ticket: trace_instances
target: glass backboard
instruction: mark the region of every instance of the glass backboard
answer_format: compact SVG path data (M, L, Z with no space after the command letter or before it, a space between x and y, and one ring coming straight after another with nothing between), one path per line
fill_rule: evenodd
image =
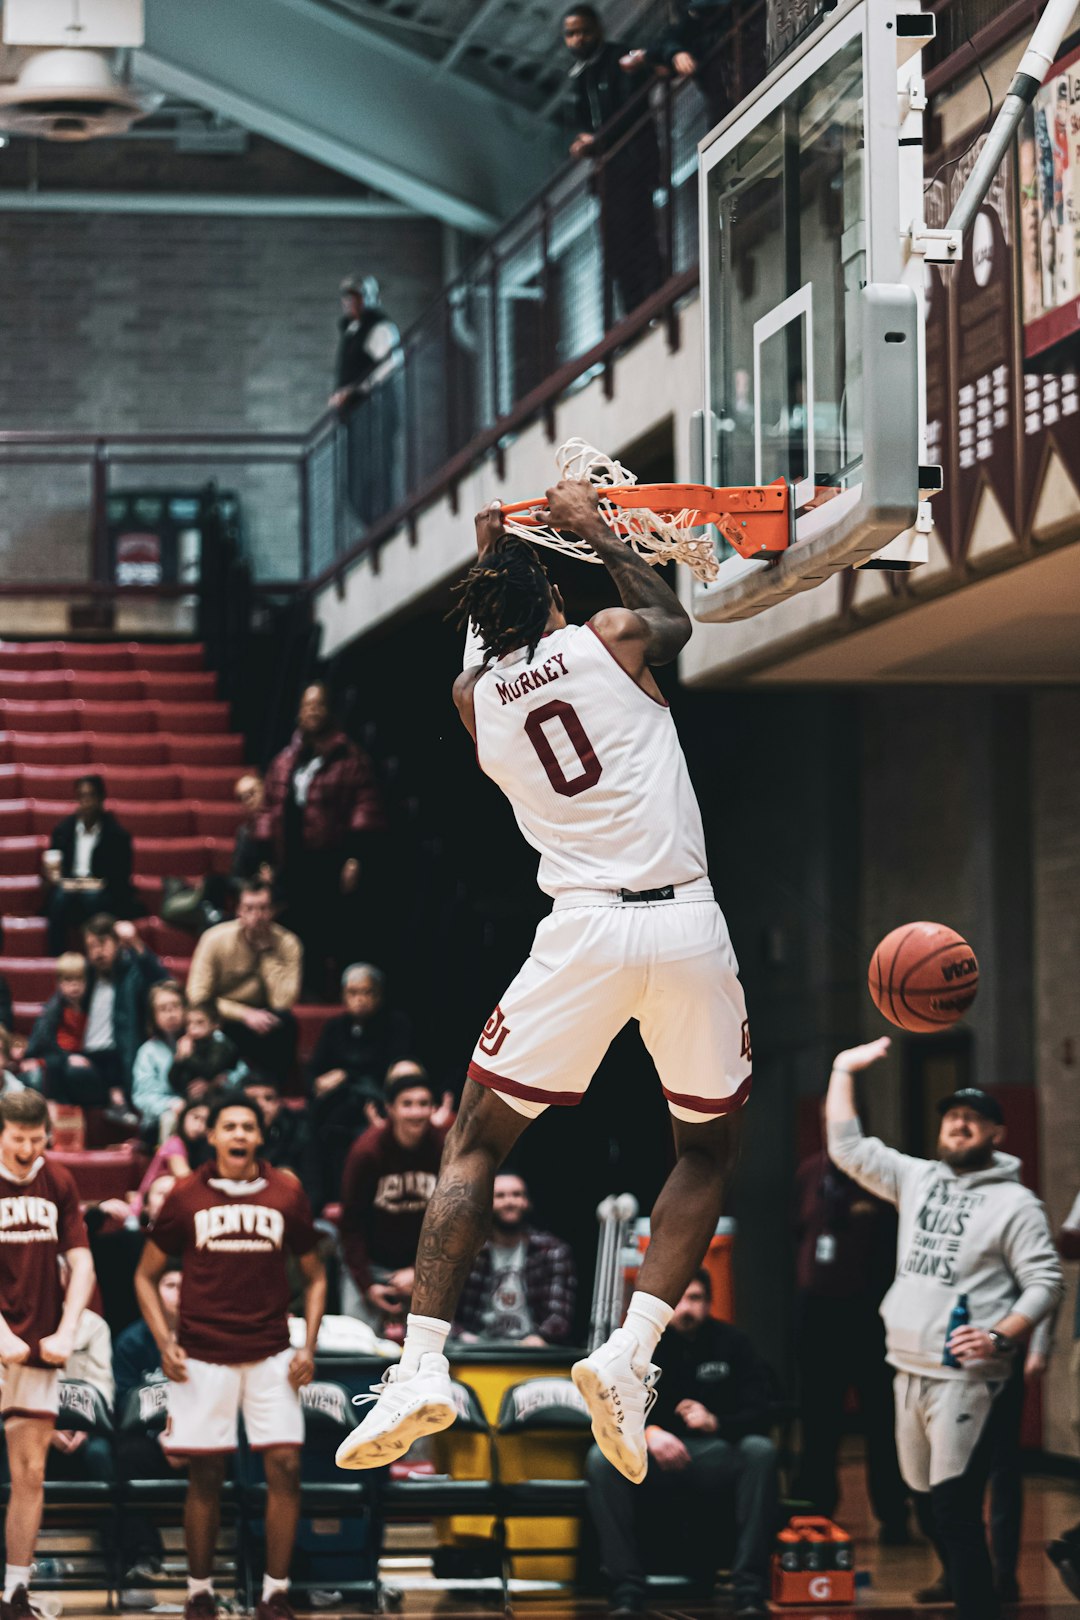
M912 223L921 216L921 83L918 53L934 26L913 0L842 0L840 4L701 145L700 180L705 350L704 479L723 486L789 481L795 510L794 543L777 564L733 558L721 568L722 580L695 593L695 605L722 604L698 617L744 616L722 610L727 581L771 566L778 582L798 571L792 555L803 541L823 557L814 584L842 565L870 560L914 524L919 504L920 438L925 426L922 362L921 265L912 265L907 247ZM792 591L778 588L749 611Z

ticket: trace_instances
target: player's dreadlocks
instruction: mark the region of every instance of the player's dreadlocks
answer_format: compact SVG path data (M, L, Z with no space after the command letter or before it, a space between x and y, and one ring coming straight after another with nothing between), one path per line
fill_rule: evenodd
M485 664L527 644L530 660L545 632L552 605L552 595L547 573L534 548L516 535L503 534L494 549L476 563L454 591L455 605L448 616L463 629L471 618L485 647Z

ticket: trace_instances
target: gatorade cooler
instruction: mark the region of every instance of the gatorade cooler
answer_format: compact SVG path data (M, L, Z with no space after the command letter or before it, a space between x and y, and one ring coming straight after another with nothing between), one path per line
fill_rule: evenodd
M734 1319L733 1249L736 1224L733 1219L720 1218L703 1262L703 1269L708 1272L712 1285L711 1316L731 1323ZM650 1240L650 1223L648 1217L635 1221L633 1239L634 1249L624 1251L625 1304L629 1302L629 1298L636 1284L637 1273Z
M823 1518L795 1517L778 1536L772 1560L772 1600L778 1604L801 1605L824 1604L854 1604L855 1597L854 1553L850 1535L831 1521Z

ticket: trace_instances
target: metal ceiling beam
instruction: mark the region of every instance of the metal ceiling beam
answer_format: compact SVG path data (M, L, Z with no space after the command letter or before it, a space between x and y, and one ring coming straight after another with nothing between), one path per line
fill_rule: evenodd
M416 217L415 211L404 204L381 198L189 193L41 189L29 190L0 189L0 212L54 212L175 215L398 219Z
M439 74L439 66L313 0L164 0L146 0L146 47L133 55L134 77L141 82L205 105L252 130L377 189L419 211L471 232L489 232L540 186L558 160L557 143L534 117L471 81Z
M472 40L488 23L503 4L503 0L482 0L477 8L439 64L440 72L444 73L453 67L467 49Z

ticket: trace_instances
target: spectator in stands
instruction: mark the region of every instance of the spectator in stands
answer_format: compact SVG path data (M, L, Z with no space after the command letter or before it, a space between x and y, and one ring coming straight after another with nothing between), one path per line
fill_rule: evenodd
M335 368L335 387L330 399L331 407L344 414L348 445L348 494L358 519L365 525L389 509L398 486L398 450L396 441L400 415L396 369L400 356L400 332L382 307L379 283L374 276L350 277L341 285L341 332Z
M613 1589L613 1608L626 1616L644 1612L645 1572L642 1551L660 1503L674 1499L681 1514L704 1502L710 1507L710 1533L696 1538L703 1563L690 1573L711 1590L716 1567L715 1530L719 1502L734 1495L734 1559L731 1565L736 1614L766 1616L768 1571L778 1506L776 1447L768 1436L776 1389L774 1375L743 1332L710 1316L711 1285L708 1273L701 1270L686 1288L655 1357L662 1374L646 1435L650 1465L643 1484L637 1487L615 1470L594 1445L586 1460L590 1509L598 1533L602 1562Z
M402 1013L385 1005L385 977L379 968L367 963L353 963L343 973L341 984L344 1011L324 1024L308 1067L311 1134L316 1145L321 1184L312 1194L316 1209L339 1198L344 1161L353 1140L366 1123L365 1105L383 1101L385 1076L394 1063L412 1054L413 1046L408 1022Z
M205 1098L214 1082L237 1083L247 1072L247 1067L240 1058L236 1045L221 1029L217 1006L212 1000L189 1006L186 1013L185 1032L178 1040L175 1055L169 1071L169 1083L174 1100L178 1095L190 1101Z
M407 1060L393 1066L385 1086L387 1120L370 1128L354 1142L346 1161L342 1187L341 1240L348 1271L360 1295L349 1314L358 1315L378 1329L385 1320L403 1323L413 1286L413 1268L423 1215L436 1184L447 1128L431 1124L438 1098L434 1087L420 1064Z
M302 946L297 936L274 921L271 891L268 884L258 879L244 885L239 898L236 919L216 925L200 937L191 963L187 989L191 1004L215 1003L224 1031L249 1066L283 1080L288 1076L294 1060L297 1032L291 1009L299 996L302 966Z
M74 1348L66 1363L60 1385L60 1412L51 1438L46 1470L47 1478L75 1481L112 1481L115 1476L111 1436L105 1429L67 1428L64 1420L73 1412L83 1412L82 1403L64 1388L73 1381L91 1386L100 1396L102 1416L112 1421L115 1391L112 1363L112 1338L106 1319L91 1309L85 1309L76 1331ZM67 1268L62 1264L62 1278Z
M208 1097L189 1101L180 1107L174 1130L162 1141L148 1167L134 1200L136 1214L142 1214L143 1201L160 1178L167 1176L175 1181L184 1178L212 1157L206 1138L211 1103Z
M670 21L662 36L655 54L658 64L680 78L694 80L704 99L710 128L722 119L738 99L738 88L734 76L736 53L731 49L721 49L740 17L731 0L672 0ZM743 78L748 87L757 80L764 63L747 60L754 48L760 53L762 43L759 29L751 40L749 25L743 24L740 38Z
M504 1170L494 1180L492 1237L482 1249L465 1284L457 1314L457 1333L462 1342L515 1341L523 1346L539 1347L570 1342L576 1291L576 1274L570 1246L552 1234L536 1231L527 1224L531 1208L526 1182L520 1175Z
M230 874L234 887L239 891L243 884L257 878L266 883L273 882L273 848L270 839L259 835L257 829L265 807L265 785L260 773L253 771L244 774L236 781L233 794L244 811L244 818L237 830Z
M0 1024L0 1095L22 1091L32 1080L30 1072L25 1079L20 1077L13 1066L15 1060L13 1055L15 1046L14 1038L8 1028Z
M891 1369L885 1361L885 1337L878 1307L893 1280L897 1227L895 1210L836 1169L823 1149L803 1162L796 1172L795 1211L796 1265L796 1339L802 1394L802 1454L792 1494L811 1503L816 1512L832 1518L839 1498L837 1462L849 1389L857 1390L870 1501L885 1545L902 1545L909 1540L907 1491L900 1474L896 1453Z
M146 1124L158 1124L165 1114L176 1109L176 1096L169 1079L187 1010L185 994L177 981L166 979L153 985L148 992L148 1039L138 1048L133 1066L132 1103Z
M135 1058L147 1024L149 987L167 976L159 959L149 950L130 921L118 921L108 914L98 914L85 925L83 936L88 968L87 990L84 1005L87 1017L81 1050L101 1083L109 1088L111 1104L122 1109L128 1106ZM137 1126L137 1115L127 1122Z
M263 1157L272 1167L290 1170L305 1183L310 1159L306 1109L284 1107L279 1085L272 1077L249 1073L241 1082L242 1091L259 1106L264 1122Z
M141 1209L136 1198L130 1205L127 1200L107 1200L87 1207L85 1217L102 1304L102 1313L115 1334L140 1317L134 1293L134 1275L144 1244L146 1235L176 1179L172 1174L158 1174L142 1195Z
M326 684L315 681L302 692L296 732L288 746L272 760L266 779L266 809L259 825L261 834L272 839L289 925L304 943L304 985L320 999L327 993L326 962L331 958L338 969L356 951L347 945L364 920L357 915L362 877L369 890L372 876L363 863L371 863L375 837L385 829L385 817L371 761L333 721Z
M381 289L375 276L348 277L341 285L340 337L335 364L335 385L329 401L332 408L343 411L362 388L392 356L400 341L398 328L381 306Z
M644 92L651 70L637 53L629 54L626 45L606 40L600 15L592 5L579 5L564 14L563 40L575 59L571 72L575 136L569 149L573 158L597 160L596 184L599 191L605 274L611 288L605 313L615 320L614 293L619 295L622 316L630 313L661 285L661 264L653 199L660 173L658 141ZM618 148L605 162L605 155L618 144Z
M116 1469L121 1484L134 1479L168 1479L175 1474L177 1464L171 1462L161 1445L161 1430L125 1421L130 1404L146 1386L165 1384L160 1352L145 1321L140 1317L116 1336L112 1346L118 1428L116 1440ZM154 1600L151 1592L141 1602L135 1595L141 1581L144 1587L161 1572L163 1548L160 1532L150 1516L128 1510L123 1513L118 1531L120 1567L124 1573L124 1607L152 1608ZM164 1320L174 1337L178 1329L182 1273L178 1265L170 1264L158 1282Z
M130 917L135 909L131 884L132 864L132 838L112 813L105 809L106 789L102 776L90 773L75 782L76 812L58 822L51 835L50 846L43 856L42 869L46 890L46 914L48 918L48 954L58 956L67 946L69 929L83 924L93 915L105 912L117 917Z
M40 1064L41 1088L52 1100L78 1104L99 1105L108 1099L109 1083L96 1073L82 1051L86 1026L87 968L86 959L77 953L65 952L56 960L57 990L47 1002L34 1024L26 1050L27 1060Z

